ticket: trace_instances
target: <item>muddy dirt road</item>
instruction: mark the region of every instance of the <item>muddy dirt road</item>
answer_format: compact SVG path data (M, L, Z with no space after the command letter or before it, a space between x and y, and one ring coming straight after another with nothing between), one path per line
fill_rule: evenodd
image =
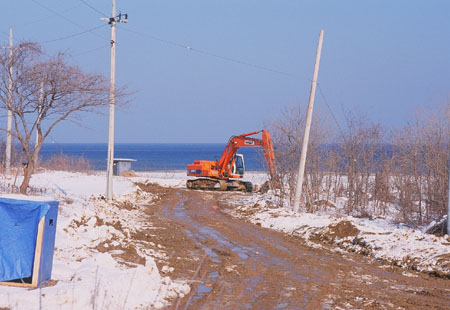
M437 278L375 263L359 255L349 254L344 255L321 249L314 249L305 245L301 239L262 228L231 217L224 212L228 207L226 202L233 194L187 191L165 188L154 185L146 185L142 189L158 194L160 198L155 204L146 208L146 214L151 222L159 228L152 235L155 242L163 246L170 260L161 263L175 268L170 277L189 279L192 284L191 293L182 299L175 300L169 309L450 309L450 280Z

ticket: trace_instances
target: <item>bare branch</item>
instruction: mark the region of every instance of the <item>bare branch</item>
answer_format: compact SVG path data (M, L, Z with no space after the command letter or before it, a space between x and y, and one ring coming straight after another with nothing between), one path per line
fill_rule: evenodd
M29 181L34 170L38 155L43 143L55 126L62 121L69 120L78 114L94 112L109 104L109 80L102 75L84 72L79 66L68 65L63 53L52 56L45 55L37 44L25 42L14 48L12 61L7 50L0 50L0 99L2 103L1 108L12 111L15 131L14 135L19 140L27 159L28 165L25 169L24 181L21 186L21 192L25 192ZM124 88L116 88L116 102L120 107L127 95ZM32 144L30 140L34 131L38 134L39 140L32 152L30 146ZM12 102L9 101L9 95L8 84L12 76ZM9 67L13 65L13 73L11 77Z

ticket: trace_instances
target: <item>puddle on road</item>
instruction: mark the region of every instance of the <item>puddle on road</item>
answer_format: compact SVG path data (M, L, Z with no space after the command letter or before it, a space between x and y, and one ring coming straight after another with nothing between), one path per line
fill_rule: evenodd
M197 294L196 298L199 299L200 299L207 293L211 292L212 290L212 286L207 287L205 284L202 283L198 285L197 290Z
M304 282L308 281L308 277L304 274L300 274L293 271L289 263L281 257L274 255L264 248L260 247L257 242L251 241L246 245L233 241L230 241L227 236L212 227L203 225L195 220L196 215L213 217L215 221L221 221L217 217L222 216L220 212L212 214L208 213L209 209L206 206L204 209L187 211L185 204L188 199L184 197L180 197L179 203L171 211L169 207L165 207L165 213L168 218L176 218L177 221L182 222L193 229L184 228L184 231L188 237L204 251L211 261L218 264L222 264L222 256L217 253L217 249L228 249L234 253L243 261L253 259L264 265L293 274L292 275L298 282ZM258 298L271 293L266 290L260 290L257 288L264 277L261 276L246 278L241 280L245 282L245 297L246 303L241 305L245 309L252 309ZM212 272L194 288L195 295L191 296L191 299L188 303L188 307L194 305L212 291L219 278L219 272ZM281 252L289 252L288 249L277 243L277 240L267 240L259 239L271 245ZM291 303L281 300L276 309L295 309ZM207 244L215 244L210 247L205 245L205 241L213 241ZM263 236L256 235L261 239Z
M209 293L213 288L212 282L216 282L214 281L218 278L219 274L218 272L213 272L209 274L205 282L198 285L197 292L198 294L202 294Z
M210 258L212 258L215 263L220 263L219 256L210 248L203 245L199 240L214 240L220 247L228 248L239 256L242 260L248 259L251 255L262 250L247 247L243 245L229 242L228 239L215 229L208 226L199 226L189 215L185 208L186 199L182 198L174 208L175 212L174 215L179 219L197 229L197 233L188 229L185 229L185 233L199 246L203 249ZM165 212L168 217L171 217L171 213L166 206Z
M213 262L218 263L222 262L221 261L219 258L219 255L214 252L213 250L208 247L205 246L197 239L198 235L193 233L191 230L185 229L184 230L184 231L191 240L204 251L207 255L207 256L211 258ZM204 237L200 236L200 239L205 240L206 240Z
M198 301L202 299L202 298L213 290L214 285L213 285L218 278L220 273L216 272L211 272L205 280L197 285L196 295L193 296L191 300L188 304L187 306L193 305L194 304Z

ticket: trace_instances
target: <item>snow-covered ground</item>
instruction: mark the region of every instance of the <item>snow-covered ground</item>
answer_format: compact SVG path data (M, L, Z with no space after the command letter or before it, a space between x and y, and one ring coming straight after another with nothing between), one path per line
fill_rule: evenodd
M419 229L412 229L400 224L396 224L389 217L373 219L359 218L342 215L343 206L338 205L331 211L319 213L295 213L289 209L276 207L276 198L270 194L260 194L262 195L242 196L233 203L237 206L230 214L246 219L257 225L302 237L311 247L326 247L339 252L346 251L359 253L370 257L376 260L414 270L427 272L443 276L450 277L450 236L446 235L441 237L425 233L426 227Z
M39 196L27 196L2 194L2 197L33 200L55 200L60 201L52 275L53 284L39 289L31 289L4 286L0 286L0 308L25 309L132 309L162 308L171 299L187 294L190 289L187 283L175 282L160 273L153 258L159 254L137 244L130 244L129 233L148 224L142 221L139 210L132 208L120 208L120 205L129 202L136 204L150 200L150 194L140 192L133 183L137 178L114 177L114 185L115 203L108 203L102 198L106 188L106 178L104 173L89 174L49 171L33 175L30 185L32 192L44 194ZM131 249L135 251L136 256L145 262L145 266L124 260L120 256ZM3 188L9 188L14 181L14 177L3 176L0 181ZM100 250L108 247L114 247L112 251Z
M171 187L184 187L187 178L184 171L174 171L138 173L137 177L114 177L115 203L109 203L104 200L106 178L104 173L89 174L48 171L35 174L31 181L31 191L37 196L1 195L20 199L41 199L56 200L60 202L51 286L34 289L0 286L0 308L23 309L84 309L89 308L132 309L160 308L175 298L187 294L190 289L188 283L172 280L157 268L154 258L164 255L141 244L134 244L129 234L140 228L148 228L151 224L143 221L138 208L125 206L130 202L135 206L148 201L152 198L151 194L141 192L133 183L137 181L148 181ZM400 225L396 225L388 218L371 220L342 216L338 212L325 214L295 213L288 209L274 207L276 199L271 193L255 194L230 195L230 201L237 206L230 213L262 226L302 237L313 247L326 247L336 251L358 252L378 260L421 271L432 272L450 276L450 240L448 236L438 237ZM261 185L266 179L265 173L248 173L245 179ZM2 176L0 180L0 188L8 189L14 181L14 176ZM146 264L134 262L124 258L125 253L131 253ZM19 184L20 178L15 183Z

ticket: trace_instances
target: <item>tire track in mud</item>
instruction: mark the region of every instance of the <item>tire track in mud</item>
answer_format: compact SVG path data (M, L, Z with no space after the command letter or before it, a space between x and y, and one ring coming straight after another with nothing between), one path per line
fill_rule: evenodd
M450 309L450 280L436 278L371 262L361 256L350 254L343 255L322 249L314 249L306 246L300 238L265 229L232 217L222 211L228 207L224 202L230 193L218 193L163 189L153 185L148 192L165 190L162 198L152 209L152 223L166 227L159 238L169 254L169 263L177 271L173 276L189 279L191 283L191 293L182 299L175 301L169 309L351 309ZM170 244L164 244L164 240L170 240Z

